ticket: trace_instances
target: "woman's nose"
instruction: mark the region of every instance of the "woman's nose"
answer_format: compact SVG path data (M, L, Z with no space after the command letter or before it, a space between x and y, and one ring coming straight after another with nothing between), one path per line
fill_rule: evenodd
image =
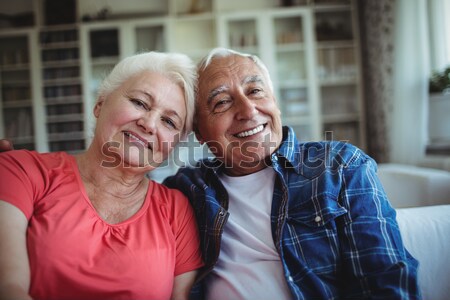
M147 133L152 134L156 134L157 130L157 121L158 117L156 112L150 111L142 116L138 119L137 124L139 126Z

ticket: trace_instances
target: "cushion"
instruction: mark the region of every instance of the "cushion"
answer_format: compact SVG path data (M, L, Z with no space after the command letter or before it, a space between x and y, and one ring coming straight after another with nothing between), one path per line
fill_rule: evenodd
M422 207L397 209L397 219L400 229L405 247L419 262L418 280L422 293L423 299L439 300L449 299L450 293L450 205L439 205L437 206L428 206Z

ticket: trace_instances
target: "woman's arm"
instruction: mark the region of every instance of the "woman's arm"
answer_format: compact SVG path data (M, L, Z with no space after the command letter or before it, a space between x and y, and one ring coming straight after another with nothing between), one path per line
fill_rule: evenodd
M26 241L26 232L28 223L27 219L20 209L4 201L0 201L0 289L0 299L32 299L28 294L30 283L30 273Z
M179 275L174 278L173 290L172 291L171 300L187 300L189 297L189 293L193 284L194 284L197 272L195 269L194 271L190 271Z

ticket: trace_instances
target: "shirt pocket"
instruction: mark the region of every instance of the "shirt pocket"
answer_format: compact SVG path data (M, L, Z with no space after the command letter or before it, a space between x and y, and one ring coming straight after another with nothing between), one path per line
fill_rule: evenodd
M340 206L336 198L329 195L323 194L309 200L289 210L287 221L287 236L289 236L290 240L292 254L297 257L304 266L317 274L323 273L325 274L335 272L340 259L339 250L339 240L337 226L337 218L347 213L347 211L344 207Z

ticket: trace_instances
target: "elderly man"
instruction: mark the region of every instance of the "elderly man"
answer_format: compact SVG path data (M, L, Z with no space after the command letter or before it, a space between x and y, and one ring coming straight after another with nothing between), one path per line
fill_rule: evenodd
M323 142L299 143L291 128L282 126L280 116L268 70L257 57L221 48L212 50L200 63L195 131L199 142L207 144L216 159L200 161L195 168L181 168L176 175L166 179L165 184L183 191L189 198L196 212L205 266L192 293L199 298L218 299L420 299L417 280L417 262L403 246L394 210L390 205L376 174L376 163L359 149L349 144L338 142ZM6 149L10 146L0 144L0 148Z
M394 210L390 205L376 174L376 163L359 149L349 144L338 142L315 142L302 144L298 142L292 129L282 125L268 70L257 57L221 48L213 50L200 62L195 131L199 142L207 144L216 159L200 161L196 168L181 168L176 175L166 179L165 184L182 190L189 198L196 212L202 245L205 267L194 292L208 299L335 299L342 298L365 299L416 299L420 297L417 280L417 262L403 246Z

